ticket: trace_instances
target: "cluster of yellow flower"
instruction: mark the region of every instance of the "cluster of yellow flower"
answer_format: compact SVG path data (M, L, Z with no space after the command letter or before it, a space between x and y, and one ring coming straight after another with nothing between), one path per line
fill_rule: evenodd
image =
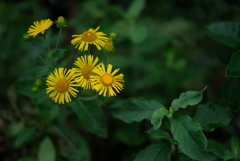
M97 91L99 95L108 96L114 96L122 90L124 85L122 84L124 83L123 74L116 75L119 69L112 70L112 65L107 63L106 68L104 63L98 63L99 58L89 54L77 58L74 64L78 67L70 69L62 68L55 68L53 72L48 75L46 82L47 87L45 92L57 103L62 104L67 103L72 101L70 96L77 97L77 91L76 87L81 87L84 89L92 89ZM114 47L111 38L106 37L106 34L102 32L97 32L100 27L95 28L97 29L91 29L78 35L72 35L73 38L71 42L78 50L83 51L89 51L89 45L93 45L97 47L98 50L102 50L107 56L114 51ZM54 23L51 19L44 19L46 20L37 21L29 27L28 32L23 37L24 40L29 41L31 37L40 36L45 36L46 32ZM60 16L55 23L57 28L62 28L67 26L67 22L64 17Z

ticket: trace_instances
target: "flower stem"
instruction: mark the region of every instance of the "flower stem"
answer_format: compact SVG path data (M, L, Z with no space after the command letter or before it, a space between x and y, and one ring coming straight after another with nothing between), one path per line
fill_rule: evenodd
M62 32L62 28L60 28L59 31L59 33L56 46L55 49L55 53L58 48L59 43Z
M49 55L54 69L54 63L53 63L51 50L46 38L45 35L43 37L45 42L48 49Z
M36 53L38 56L42 61L44 63L51 69L53 69L53 67L51 66L46 62L44 60L34 47L28 40L29 44Z

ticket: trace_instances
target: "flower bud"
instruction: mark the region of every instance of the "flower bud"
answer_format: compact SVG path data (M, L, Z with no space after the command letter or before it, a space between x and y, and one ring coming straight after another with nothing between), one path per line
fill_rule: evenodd
M102 50L103 50L103 51L105 55L109 55L113 53L114 51L115 53L115 49L112 41L112 38L108 38L108 39L105 44Z
M56 27L58 28L62 28L67 26L67 21L63 16L59 16L57 20L55 22Z
M31 40L31 36L30 36L26 33L22 35L22 40L25 41L30 41Z

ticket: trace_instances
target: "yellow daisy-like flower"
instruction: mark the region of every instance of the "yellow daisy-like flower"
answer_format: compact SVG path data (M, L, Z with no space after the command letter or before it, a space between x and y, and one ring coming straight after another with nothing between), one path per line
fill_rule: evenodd
M76 46L77 49L83 51L83 50L87 52L89 44L94 44L97 48L99 51L104 46L106 41L108 38L105 36L106 34L102 32L95 32L101 27L97 27L95 30L91 28L87 31L82 33L83 34L77 35L72 35L72 37L76 37L75 38L71 40L71 43Z
M83 87L85 89L92 89L92 86L90 80L90 76L96 74L92 72L94 71L93 70L99 60L99 58L97 57L94 59L93 55L91 55L85 56L78 57L74 64L80 68L74 68L75 72L76 72L76 76L77 78L75 79L78 84L79 82L79 86Z
M40 22L38 21L34 22L34 25L31 25L28 30L27 33L30 35L28 36L32 36L34 37L39 34L42 34L43 35L47 29L51 27L52 26L54 22L53 21L49 19L44 19L46 20L41 20Z
M70 95L70 94L74 97L78 96L77 95L76 92L78 92L78 90L72 87L77 86L78 86L75 82L74 80L75 76L74 71L70 69L68 70L64 68L55 68L54 73L51 73L47 78L46 85L49 87L45 89L47 94L50 93L49 97L51 97L54 101L55 102L61 104L67 103L72 101Z
M93 87L98 93L99 91L99 95L102 95L102 93L104 97L108 96L108 97L117 95L116 94L116 92L118 93L122 90L124 85L122 84L125 82L123 78L124 76L123 74L115 75L120 69L115 69L112 73L112 65L108 63L107 70L106 72L105 67L103 63L102 63L97 67L92 71L97 74L95 75L91 75L90 78Z

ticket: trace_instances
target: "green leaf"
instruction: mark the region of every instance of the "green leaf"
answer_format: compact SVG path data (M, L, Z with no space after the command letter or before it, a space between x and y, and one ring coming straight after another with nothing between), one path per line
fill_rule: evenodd
M59 60L63 57L64 53L68 50L66 49L58 49L54 52L53 52L52 56L52 60L55 61Z
M94 100L84 101L77 100L70 103L69 104L72 109L76 114L82 124L91 132L101 137L107 138L107 127L105 119L101 108L99 107L97 98L96 100L95 98Z
M184 115L183 115L171 120L171 130L172 134L174 137L174 139L178 141L178 145L181 151L192 159L204 161L211 160L218 158L214 153L206 150L207 143L207 139L206 138L201 130L201 127L199 123L195 120L188 116Z
M208 131L212 131L216 128L218 127L222 127L228 125L231 120L233 116L232 115L231 109L228 107L224 107L216 104L212 104L208 103L210 104L202 104L197 106L197 110L195 114L194 119L198 120L198 121L203 129L203 130Z
M21 130L20 134L17 136L13 143L13 147L18 148L22 148L25 144L30 142L40 137L41 134L39 132L38 134L35 128L24 128L24 130Z
M68 128L66 129L62 129L62 133L63 135L59 136L62 138L58 140L60 142L58 142L60 146L59 147L61 153L67 160L72 161L78 161L82 160L86 161L90 161L90 151L89 146L87 142L84 138L79 132L79 131Z
M153 126L152 130L153 129L154 130L158 129L161 125L162 121L162 118L166 115L167 117L171 117L172 112L171 114L168 110L169 109L164 108L160 108L158 109L154 112L152 117L151 119L151 123Z
M110 106L111 114L112 112L113 117L117 118L127 123L130 123L134 121L140 122L141 121L144 119L146 119L150 120L153 114L157 109L165 107L162 104L156 101L152 100L147 100L143 98L129 98L131 99L126 99L122 101L116 103Z
M170 140L171 137L169 133L160 129L156 129L158 130L153 130L149 132L150 136L151 136L158 139L165 139Z
M47 66L36 66L38 67L34 67L30 72L30 74L38 78L46 75L48 75L53 71Z
M137 18L140 14L143 9L144 9L145 5L145 0L134 0L131 4L129 8L128 9L127 13L127 17L131 19L133 18Z
M236 157L234 158L239 159L240 159L240 144L238 143L240 143L238 139L236 137L232 137L231 140L231 146L232 152Z
M36 98L36 92L35 94L32 90L33 85L34 87L35 79L29 78L22 78L20 79L15 82L14 81L13 87L19 92L24 95L29 97L33 99L35 96Z
M38 152L38 161L56 161L56 151L55 147L53 143L49 137L45 137L40 144Z
M171 104L170 109L172 109L172 111L177 111L181 106L181 108L185 108L189 105L192 106L198 104L202 99L202 92L194 91L188 91L185 93L181 93L179 98L173 100Z
M225 146L222 144L214 140L210 139L208 139L207 149L212 151L218 155L222 157L223 155L225 150Z
M139 152L134 161L170 161L170 154L172 150L171 145L171 143L165 140L161 140L161 141L154 143L148 146L143 150Z
M233 54L229 63L227 66L226 72L226 76L229 77L236 77L240 76L240 67L239 63L240 59L240 50L237 51Z
M216 41L230 47L234 48L238 48L240 45L240 40L239 36L240 32L240 25L239 23L229 22L220 22L218 23L214 23L207 26L205 30L206 30L207 35Z
M135 42L133 43L138 44L142 42L147 38L147 32L148 34L147 29L145 26L136 26L129 29L129 36L132 42Z

